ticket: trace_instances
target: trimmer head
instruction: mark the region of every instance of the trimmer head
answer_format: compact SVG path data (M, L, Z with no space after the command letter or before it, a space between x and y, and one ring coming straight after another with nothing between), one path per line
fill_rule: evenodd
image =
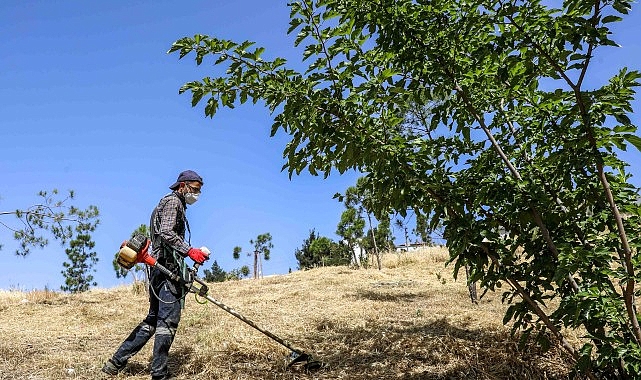
M208 295L208 287L204 282L196 277L194 272L188 287L189 292L193 292L214 304L275 341L287 348L291 351L291 361L287 366L288 369L294 366L300 366L307 372L318 370L326 366L320 361L313 360L312 356L300 349L296 348L285 340L266 330L260 327L255 323L233 309ZM194 284L194 282L200 284L200 287ZM155 266L161 268L159 264ZM197 270L196 266L193 267Z
M291 356L293 359L287 366L288 369L295 366L296 367L301 366L306 372L310 372L318 370L324 367L326 365L319 361L313 360L312 355L304 352L292 352Z

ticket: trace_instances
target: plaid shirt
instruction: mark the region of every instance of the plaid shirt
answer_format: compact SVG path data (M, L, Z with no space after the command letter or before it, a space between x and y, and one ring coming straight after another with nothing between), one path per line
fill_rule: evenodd
M184 199L178 192L172 192L161 199L151 215L150 228L152 244L152 252L153 256L158 258L162 256L163 250L163 245L176 251L185 258L191 246L185 241L186 219L186 207Z

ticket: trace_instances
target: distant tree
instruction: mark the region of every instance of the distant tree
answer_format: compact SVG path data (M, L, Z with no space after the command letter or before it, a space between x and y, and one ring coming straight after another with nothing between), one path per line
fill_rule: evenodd
M377 241L380 241L381 243L380 249L383 249L389 251L394 250L395 245L394 242L394 237L392 233L390 217L388 216L385 218L381 218L378 225L375 230L375 236L377 236Z
M240 279L248 277L250 273L250 268L246 265L239 268L234 269L227 273L226 278L226 280L240 280Z
M235 246L233 250L233 258L235 259L239 259L242 252L242 248L239 246Z
M41 191L37 194L43 202L11 211L0 211L0 217L14 215L19 221L18 226L14 226L7 222L0 221L0 226L11 230L14 235L14 239L18 241L19 245L15 252L18 256L28 256L32 247L44 248L49 242L48 238L44 235L47 233L64 245L72 238L74 232L73 227L79 223L78 216L73 214L70 210L78 210L69 203L74 199L75 192L70 189L65 197L60 197L57 189L53 189L51 192ZM0 244L0 250L4 246Z
M363 247L368 253L375 253L377 248L379 252L394 250L394 239L390 227L390 219L389 218L381 218L378 225L368 231L362 240ZM375 236L378 247L375 246L372 236Z
M335 242L327 237L320 237L312 243L310 248L314 256L319 258L321 266L332 266L349 265L351 258L351 253L352 253L347 245Z
M416 238L414 241L428 245L433 244L432 238L432 234L439 229L443 225L440 223L434 223L433 219L423 213L419 210L408 210L404 216L398 216L395 222L395 227L401 231L402 231L405 241L405 246L408 246L411 242L410 237L411 235ZM410 230L413 223L414 227Z
M212 264L210 269L204 269L204 280L210 282L224 282L227 278L228 274L220 266L215 259Z
M364 177L362 177L357 180L356 186L352 186L347 189L344 195L338 194L334 195L342 202L343 202L346 208L352 208L356 210L359 218L363 218L363 214L367 218L369 230L368 233L369 234L368 238L373 247L367 253L373 253L377 259L377 265L379 270L382 269L380 253L377 244L377 238L374 233L372 218L374 213L372 204L373 200L374 191L366 182Z
M262 259L269 260L271 251L273 247L272 241L272 237L270 233L265 233L257 236L256 240L250 240L250 244L254 244L254 270L253 275L254 279L258 278L259 274L262 278Z
M332 247L334 243L332 240L327 237L318 237L314 240L313 240L309 248L310 252L312 256L315 260L315 266L322 266L331 265L330 261L332 254Z
M343 244L335 242L327 237L322 237L312 228L308 237L303 241L303 245L295 251L295 256L298 262L299 269L309 269L321 266L331 266L348 265L351 257L351 252L347 246Z
M352 208L348 208L341 214L341 219L337 227L336 234L343 238L352 253L353 264L359 268L362 266L361 262L361 258L363 255L363 250L360 241L364 234L363 230L365 225L365 221L358 213L356 209ZM355 253L358 247L359 254Z
M78 222L74 229L75 233L73 239L69 242L69 246L65 251L69 260L62 263L65 270L61 271L65 279L65 285L61 286L61 290L74 293L87 291L90 287L97 285L91 272L95 272L94 266L98 261L97 253L94 251L95 243L92 239L90 234L94 232L99 222L97 218L99 214L97 207L91 206L86 210L80 210L73 207L70 209L69 214L75 216Z
M416 227L412 230L413 234L420 238L420 241L424 244L429 245L433 245L431 234L433 232L429 225L429 218L423 214L417 211L416 216Z
M319 236L315 229L311 229L309 232L309 236L303 241L302 247L295 250L295 257L298 262L298 269L309 269L317 266L319 261L316 257L314 257L313 253L310 249L311 245Z
M117 278L126 278L127 274L131 273L135 282L137 282L142 278L142 274L145 270L145 266L142 264L135 264L132 268L128 270L121 267L118 263L118 251L116 251L112 264L114 270ZM146 224L142 224L132 232L131 237L137 234L141 234L149 238L150 236L150 232L148 227Z
M245 265L227 272L221 268L217 261L214 261L210 269L204 269L204 280L210 282L222 282L230 280L239 280L246 277L250 274L250 270L248 266ZM239 254L235 259L240 257Z
M253 278L256 279L260 276L262 276L262 260L269 260L271 251L273 247L272 241L272 237L270 233L265 233L257 236L256 240L252 239L250 241L254 248L252 253L247 253L248 256L253 256ZM242 247L236 246L233 250L233 259L239 259L242 253Z

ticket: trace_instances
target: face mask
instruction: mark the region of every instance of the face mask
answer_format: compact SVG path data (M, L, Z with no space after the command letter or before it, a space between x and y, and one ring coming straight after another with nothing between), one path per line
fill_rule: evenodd
M186 193L184 194L185 200L185 202L190 205L194 204L197 201L200 194L192 193Z

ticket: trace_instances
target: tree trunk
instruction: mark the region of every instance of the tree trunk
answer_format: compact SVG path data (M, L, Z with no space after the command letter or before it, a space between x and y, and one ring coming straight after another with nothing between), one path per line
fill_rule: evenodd
M355 248L351 244L347 246L349 246L352 253L352 256L353 262L359 269L361 268L361 264L359 255L357 255Z
M407 227L404 227L405 244L406 252L409 252L409 237L407 229Z
M372 227L371 216L368 212L367 216L368 216L369 227L371 232L375 255L376 255L378 270L381 270L382 268L380 253L378 249L375 234L373 229Z
M468 287L469 295L471 300L473 304L478 304L477 290L476 286L476 282L470 282L469 279L469 265L466 264L465 267L466 276L466 280L468 283Z
M258 251L254 251L254 255L253 274L253 278L256 279L258 278Z

